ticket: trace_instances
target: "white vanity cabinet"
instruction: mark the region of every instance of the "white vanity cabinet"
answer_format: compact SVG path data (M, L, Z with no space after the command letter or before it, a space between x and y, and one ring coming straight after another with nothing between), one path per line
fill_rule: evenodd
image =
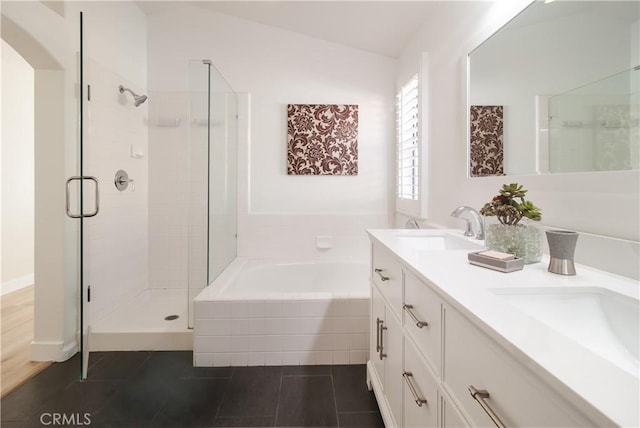
M404 260L386 247L373 240L371 275L371 352L367 366L369 383L374 388L386 426L404 427L562 427L586 427L596 425L567 400L530 371L528 367L477 326L445 297L441 289L424 278L419 277L414 267L409 267Z

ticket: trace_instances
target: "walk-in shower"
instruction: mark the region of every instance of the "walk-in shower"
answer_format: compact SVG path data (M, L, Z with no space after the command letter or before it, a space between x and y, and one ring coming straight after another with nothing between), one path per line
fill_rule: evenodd
M145 125L146 142L130 148L130 159L121 159L136 184L136 190L112 191L113 205L127 204L133 212L123 212L124 222L144 230L147 246L132 253L133 242L112 242L127 240L127 234L106 237L105 244L124 248L130 257L117 262L118 255L105 248L95 248L102 259L96 262L100 266L115 262L123 267L122 271L136 272L136 280L122 276L117 270L91 287L96 288L90 344L91 350L161 350L192 349L193 298L217 276L236 256L236 205L237 97L220 73L209 60L193 60L188 63L187 81L177 90L150 91L149 97L137 95L123 85L119 86L120 92L131 92L136 107L148 99L144 110L120 108L123 123L138 122ZM96 74L104 78L111 74L98 64L91 64ZM139 261L146 266L144 274L130 259ZM92 105L94 116L103 114L97 105ZM114 139L102 134L97 140L106 142ZM129 233L143 238L140 229ZM135 210L145 210L144 216L136 215ZM107 80L123 79L115 74Z

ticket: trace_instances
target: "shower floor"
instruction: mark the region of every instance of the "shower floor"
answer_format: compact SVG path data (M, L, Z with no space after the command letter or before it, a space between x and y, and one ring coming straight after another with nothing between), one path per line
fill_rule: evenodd
M117 309L107 317L93 322L90 327L89 346L90 351L128 351L151 350L191 350L193 346L192 330L188 329L188 319L186 290L148 290L133 301ZM178 319L165 320L165 317L176 315Z

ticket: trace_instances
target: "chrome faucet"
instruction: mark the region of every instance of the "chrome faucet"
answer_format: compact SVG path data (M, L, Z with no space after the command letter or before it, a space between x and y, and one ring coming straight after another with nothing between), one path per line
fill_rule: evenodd
M451 217L460 218L466 222L466 228L464 234L466 236L474 237L479 240L484 240L484 227L483 222L481 216L478 211L471 207L467 206L460 206L451 213ZM470 220L461 216L467 213L470 215L476 224L476 228L477 232L475 234L472 232L472 228Z

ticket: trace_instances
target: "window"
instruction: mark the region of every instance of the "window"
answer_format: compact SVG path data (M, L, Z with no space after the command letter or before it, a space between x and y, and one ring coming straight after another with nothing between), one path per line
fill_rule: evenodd
M397 181L396 196L396 211L400 212L411 217L423 219L427 217L427 139L428 133L427 122L427 105L427 83L428 57L427 53L421 53L419 65L419 72L401 87L397 95L397 127L396 174Z
M419 192L419 143L418 128L419 124L418 117L419 106L418 89L418 77L416 74L410 81L401 88L397 96L397 126L397 197L401 200L418 200Z

